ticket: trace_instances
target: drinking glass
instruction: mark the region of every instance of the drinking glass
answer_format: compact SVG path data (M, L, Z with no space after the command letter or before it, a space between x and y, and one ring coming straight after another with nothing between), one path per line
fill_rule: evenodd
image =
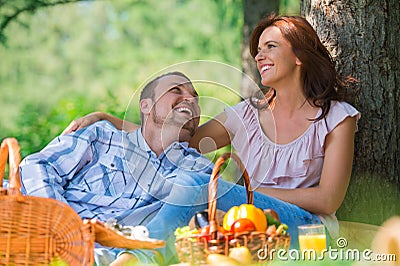
M319 253L323 250L326 249L326 237L325 228L323 224L307 224L309 225L304 225L298 226L298 234L300 250L303 251L307 249L308 250L315 250L315 252Z

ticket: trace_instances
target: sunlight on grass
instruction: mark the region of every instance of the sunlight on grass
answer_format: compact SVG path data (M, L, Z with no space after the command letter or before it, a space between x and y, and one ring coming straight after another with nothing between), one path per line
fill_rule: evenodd
M353 177L351 181L344 201L337 213L339 220L359 222L377 225L381 225L384 221L393 215L400 213L400 188L386 180L377 174L378 175L364 175L366 176Z

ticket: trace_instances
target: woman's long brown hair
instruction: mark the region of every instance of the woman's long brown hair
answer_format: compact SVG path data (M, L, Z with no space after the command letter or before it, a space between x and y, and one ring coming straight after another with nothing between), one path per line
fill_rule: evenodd
M251 55L255 58L258 52L259 38L265 29L272 26L279 28L284 38L288 40L296 57L302 62L301 69L301 76L303 80L303 87L306 100L318 107L322 109L321 115L315 119L316 121L325 117L329 113L331 101L342 101L346 99L348 83L356 80L349 77L345 79L338 75L332 57L327 49L320 40L316 32L306 19L300 16L278 16L273 14L260 20L251 35L249 45ZM269 97L270 103L274 97Z

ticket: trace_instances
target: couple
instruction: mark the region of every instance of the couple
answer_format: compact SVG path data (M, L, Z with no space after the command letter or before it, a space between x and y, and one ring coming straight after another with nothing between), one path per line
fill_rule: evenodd
M186 225L194 214L207 208L208 185L213 164L193 148L188 147L188 142L195 133L198 127L200 111L197 94L190 80L182 72L171 72L158 77L145 86L141 94L140 101L142 128L131 132L119 131L107 121L100 121L73 133L59 136L40 152L29 156L20 164L24 192L31 195L54 198L68 204L83 218L97 218L103 221L113 218L123 225L146 225L152 238L167 240L167 247L162 250L162 257L156 255L153 251L110 249L99 247L95 249L96 265L123 265L136 260L141 264L151 263L160 264L175 262L174 240L173 233L176 228ZM245 188L220 180L218 190L218 208L226 211L232 206L246 203ZM274 200L258 194L255 198L255 205L264 208L274 208ZM299 224L312 222L312 216L306 216L298 220ZM281 214L284 223L286 217L285 213L291 214L290 208L283 208Z
M272 16L262 19L253 31L250 42L250 52L255 59L264 85L272 88L271 93L263 99L248 99L225 111L197 129L199 111L195 93L189 79L177 73L172 73L157 79L149 84L154 90L148 94L142 93L140 104L143 127L130 133L118 131L107 122L102 121L70 134L60 136L41 152L28 157L21 165L21 174L24 187L29 194L55 198L66 201L84 218L98 217L103 220L113 217L123 224L146 224L152 237L173 241L172 230L186 224L195 211L205 209L207 200L206 185L212 165L194 149L204 137L212 138L218 148L231 143L238 152L257 188L254 201L257 208L275 208L283 222L289 225L289 232L292 236L292 248L297 246L297 225L311 223L324 223L333 237L339 228L334 214L343 201L350 178L354 145L354 134L360 113L344 101L342 92L345 88L346 82L337 75L332 59L309 23L303 17ZM245 188L220 180L218 190L218 209L227 210L232 206L245 203ZM125 259L142 261L147 251L105 250L104 254L109 255L113 265L121 265ZM95 120L107 118L120 129L122 121L104 114L96 113L72 123L72 130L85 126ZM162 252L168 263L175 251L170 243ZM143 171L152 171L144 176Z

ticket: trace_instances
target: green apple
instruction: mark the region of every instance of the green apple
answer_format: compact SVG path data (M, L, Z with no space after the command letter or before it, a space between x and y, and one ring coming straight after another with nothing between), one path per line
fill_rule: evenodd
M206 259L207 265L214 266L236 266L240 265L239 262L234 259L224 255L220 254L209 254Z
M248 265L252 264L252 256L248 248L244 246L239 247L231 248L229 253L229 257L234 259L240 263L242 265Z

